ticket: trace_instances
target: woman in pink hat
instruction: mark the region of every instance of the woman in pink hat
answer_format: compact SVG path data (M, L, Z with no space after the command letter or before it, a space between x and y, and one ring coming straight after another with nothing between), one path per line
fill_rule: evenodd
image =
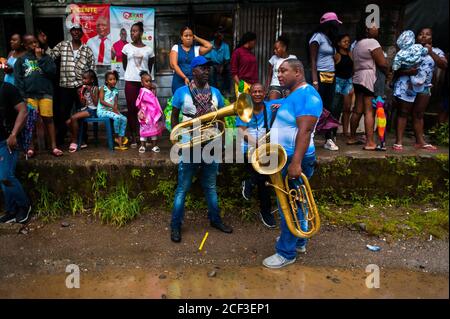
M342 23L334 12L327 12L321 17L319 26L309 41L309 48L313 86L318 90L323 102L323 107L329 111L331 110L335 93L335 64L334 57L336 52L335 45L338 34L338 26ZM330 129L325 132L326 142L323 148L334 151L340 150L335 143L334 129Z

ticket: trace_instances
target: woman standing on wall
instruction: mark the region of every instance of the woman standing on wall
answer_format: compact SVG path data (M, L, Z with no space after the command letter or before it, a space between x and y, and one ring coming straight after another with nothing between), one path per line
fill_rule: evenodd
M237 98L242 93L249 93L251 85L259 82L258 67L256 57L252 51L256 45L256 33L252 32L246 32L242 37L240 41L232 55L231 62L231 72L233 80L235 84L235 92Z
M334 12L327 12L320 18L320 25L309 41L309 50L311 62L311 68L313 85L319 93L322 99L324 108L331 112L335 91L335 64L334 57L336 52L335 48L338 32L338 26L342 23ZM335 143L334 129L328 129L325 133L326 142L323 147L334 152L340 149Z
M195 35L190 27L186 26L181 29L180 33L181 43L173 46L169 55L170 61L170 66L174 71L172 82L172 94L174 94L177 89L185 85L188 85L192 79L192 75L191 62L194 57L208 53L212 48L212 44L209 42ZM198 42L201 45L194 45L194 41Z
M142 38L144 31L144 27L142 22L138 22L132 25L130 34L132 42L125 45L122 50L122 62L125 73L125 93L128 111L127 114L127 118L131 139L131 148L137 148L137 139L139 136L139 125L137 116L138 110L136 107L136 102L141 86L141 81L140 72L143 71L151 72L154 62L155 55L152 48L146 45L142 42Z
M379 33L379 27L374 23L368 28L363 20L357 30L357 41L353 50L354 74L352 79L355 93L355 106L351 115L350 124L351 134L346 144L352 145L357 144L356 133L357 128L362 115L364 114L364 122L366 138L366 143L363 149L370 151L376 150L376 144L374 138L374 127L375 121L374 110L372 104L372 100L374 96L376 78L376 72L377 66L383 74L388 74L388 64L385 58L381 45L377 40Z
M403 137L407 122L408 115L412 114L413 125L416 141L414 146L418 149L433 151L437 149L434 145L427 143L424 138L424 124L423 117L431 96L431 91L430 91L433 74L436 68L446 69L448 65L444 52L438 48L432 46L432 28L422 28L417 35L416 42L428 49L428 54L422 60L421 64L416 68L405 70L401 69L396 72L396 76L399 76L394 85L394 95L397 99L398 107L398 112L396 137L396 141L392 148L396 151L403 151ZM410 76L421 74L426 78L426 82L421 91L417 92L408 88L412 87L411 83Z
M4 67L5 78L4 76L4 81L13 85L15 84L14 73L14 67L16 60L20 57L25 54L25 49L24 49L21 36L18 34L13 34L11 37L10 42L11 50L7 58L7 64L5 69Z

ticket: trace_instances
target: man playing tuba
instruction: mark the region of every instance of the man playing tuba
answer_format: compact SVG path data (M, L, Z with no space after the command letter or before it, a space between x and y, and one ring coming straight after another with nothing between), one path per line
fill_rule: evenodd
M232 233L232 228L223 223L219 213L218 199L216 185L219 162L206 163L202 157L200 163L193 162L189 156L182 156L178 166L178 184L175 193L171 224L171 240L174 242L181 242L181 226L183 221L185 201L185 197L191 186L193 176L201 169L201 176L200 180L206 198L208 209L208 216L212 226L226 233ZM192 120L224 106L224 101L222 96L218 89L208 85L209 71L209 62L202 56L198 56L192 60L191 65L193 76L193 80L187 85L176 90L172 102L173 108L171 118L172 131L178 123L180 111L183 115L183 122ZM192 150L202 152L202 148L200 147Z
M276 114L271 131L271 143L279 144L285 149L287 156L287 161L281 172L283 179L288 176L290 184L300 183L300 177L302 173L309 179L313 175L316 159L313 137L316 124L322 112L322 100L317 91L305 81L303 64L296 59L288 59L279 66L278 77L281 85L285 87L292 93L284 99ZM280 268L295 262L297 253L306 251L307 239L294 236L288 228L284 217L281 213L281 234L276 244L276 253L263 261L263 265L269 268ZM297 213L301 224L300 226L303 231L307 230L308 224L299 204ZM280 213L281 208L278 203Z

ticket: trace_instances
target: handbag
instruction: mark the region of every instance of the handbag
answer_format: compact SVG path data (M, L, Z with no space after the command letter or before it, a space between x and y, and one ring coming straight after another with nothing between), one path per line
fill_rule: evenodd
M335 73L333 72L319 72L320 80L321 83L332 84L334 81Z

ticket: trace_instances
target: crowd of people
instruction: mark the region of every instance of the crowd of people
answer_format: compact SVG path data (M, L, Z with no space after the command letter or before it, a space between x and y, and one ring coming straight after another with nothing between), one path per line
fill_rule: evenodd
M407 29L397 40L399 50L391 67L378 40L379 26L375 24L359 26L353 44L350 35L338 33L342 22L334 12L327 12L321 18L317 29L308 41L311 84L307 83L304 65L297 56L290 54L290 40L282 34L274 43L273 54L269 60L266 84L261 82L255 50L258 35L253 32L245 32L232 54L224 38L224 29L219 27L211 42L196 36L190 26L180 30L180 42L172 47L169 55L170 65L173 70L171 128L179 123L199 117L225 105L223 94L233 85L236 97L248 93L253 101L254 111L250 122L236 121L243 154L248 153L250 143L255 143L270 130L271 141L284 146L288 159L281 174L299 182L302 172L309 178L314 174L315 158L314 132L323 133L326 139L324 148L331 151L339 150L336 140L337 128L342 120L343 132L349 145L364 144L364 150L386 150L384 134L375 142L375 120L379 130L385 128L384 103L386 81L392 83L394 97L398 107L396 141L392 148L397 151L403 150L403 137L408 116L412 114L417 149L436 150L435 146L425 142L423 134L423 115L430 98L433 74L436 68L447 69L447 60L443 52L433 46L431 28L422 28L417 35ZM85 118L110 118L113 122L116 150L122 151L139 146L138 152L144 153L149 140L152 152L160 152L157 141L164 129L164 114L156 95L156 88L151 75L155 57L153 50L142 42L143 24L137 21L130 29L131 43L126 42L126 30L121 30L121 43L110 44L114 59L123 61L127 110L126 116L120 113L117 84L120 79L116 71L107 71L100 86L95 69L96 60L105 59L82 42L83 29L75 23L70 30L71 38L49 49L44 33L11 36L11 51L6 61L4 81L0 84L0 162L1 186L5 196L6 212L0 222L27 222L32 207L20 184L13 175L18 156L17 143L21 146L28 158L35 156L34 143L36 121L41 117L49 137L51 154L62 157L68 128L70 132L69 153L87 147L86 140L78 145L79 121ZM219 163L203 161L196 163L181 159L178 165L178 184L175 194L171 224L171 240L180 243L186 196L195 175L201 169L201 182L208 205L208 215L212 226L226 233L232 233L232 227L223 223L218 204L216 185ZM279 268L294 262L298 252L305 252L307 241L291 234L281 213L281 234L277 241L275 254L262 262L268 268ZM276 226L266 177L255 172L245 157L251 178L242 182L242 196L248 201L257 186L261 220L269 229ZM364 114L365 140L358 139L356 131ZM303 228L308 227L299 206L299 216ZM54 80L59 69L59 83Z

